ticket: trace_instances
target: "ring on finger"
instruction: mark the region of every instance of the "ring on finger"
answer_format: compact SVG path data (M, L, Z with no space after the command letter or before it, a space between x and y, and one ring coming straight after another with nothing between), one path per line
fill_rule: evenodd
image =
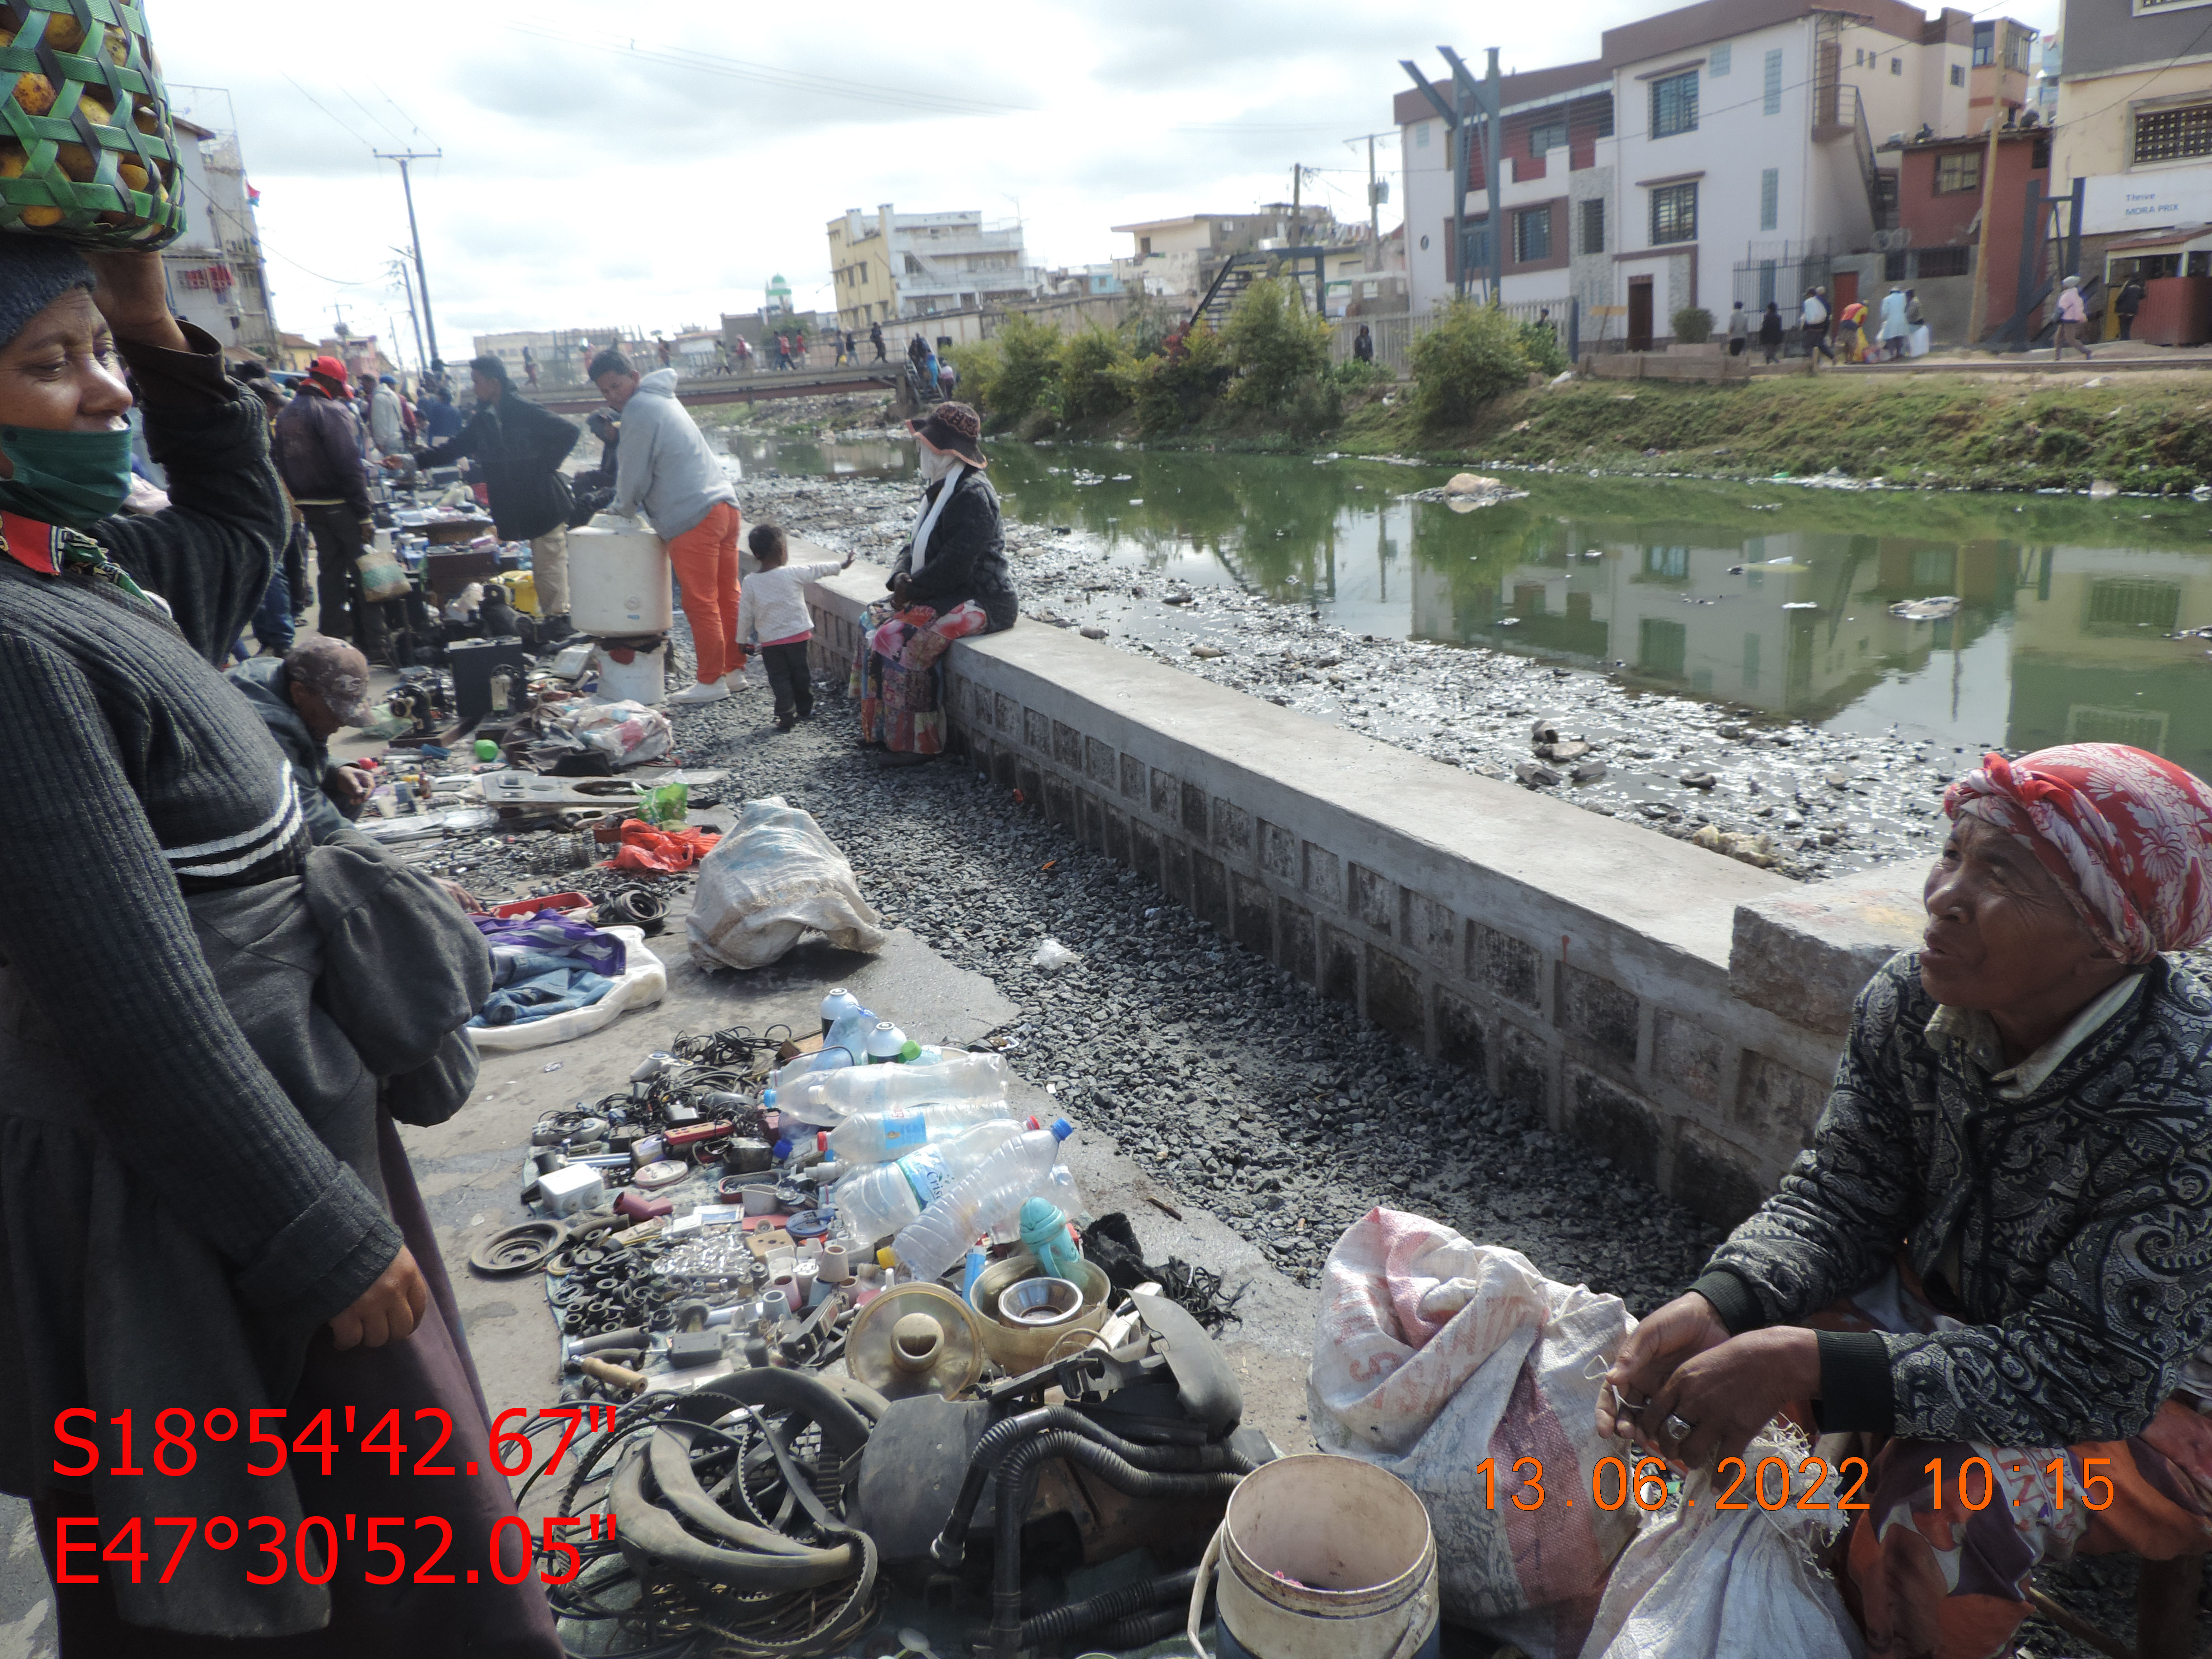
M1677 1414L1670 1413L1664 1419L1663 1426L1670 1437L1678 1442L1686 1440L1694 1432L1695 1425L1688 1422Z

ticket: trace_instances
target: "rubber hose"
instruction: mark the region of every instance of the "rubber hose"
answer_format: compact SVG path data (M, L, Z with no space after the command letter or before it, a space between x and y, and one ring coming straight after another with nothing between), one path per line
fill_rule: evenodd
M984 1486L1011 1446L1038 1434L1056 1430L1076 1433L1115 1454L1137 1468L1164 1472L1250 1472L1253 1466L1224 1443L1196 1446L1140 1444L1118 1436L1070 1407L1040 1407L995 1424L980 1438L949 1521L933 1547L933 1557L948 1570L957 1568L964 1558L965 1540Z
M811 1559L779 1556L749 1548L726 1548L696 1539L665 1510L647 1495L644 1480L649 1461L642 1449L632 1447L617 1464L608 1499L620 1531L620 1546L634 1564L641 1555L709 1583L729 1585L749 1590L778 1592L817 1588L848 1577L861 1565L861 1550L849 1544L835 1551L810 1552Z
M1194 1566L1165 1577L1144 1580L1089 1600L1062 1605L1023 1623L1021 1635L1023 1647L1048 1647L1079 1632L1174 1603L1170 1610L1179 1623L1182 1621L1190 1592L1196 1582L1199 1569Z
M1094 1633L1092 1639L1115 1651L1143 1648L1162 1638L1182 1632L1187 1622L1186 1608L1165 1608L1129 1615Z
M1233 1472L1166 1473L1145 1469L1080 1432L1053 1430L1031 1438L1009 1452L1000 1469L997 1490L997 1540L990 1640L996 1659L1017 1659L1021 1644L1020 1534L1031 1502L1031 1477L1038 1463L1055 1456L1091 1469L1121 1492L1143 1498L1183 1498L1226 1495L1243 1477Z

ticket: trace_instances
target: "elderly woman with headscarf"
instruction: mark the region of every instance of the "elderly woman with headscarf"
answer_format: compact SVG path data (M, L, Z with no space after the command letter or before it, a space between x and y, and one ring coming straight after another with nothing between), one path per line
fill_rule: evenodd
M945 735L943 655L955 640L1012 627L1018 611L1006 560L999 500L984 471L988 464L980 447L980 417L970 405L947 402L908 426L917 439L926 494L915 530L894 565L890 600L869 607L853 677L853 694L860 698L863 742L886 749L885 765L917 765L943 751Z
M1722 1245L1693 1288L1639 1325L1610 1371L1597 1422L1694 1468L1735 1455L1778 1412L1864 1440L1866 1462L1819 1496L1856 1511L1843 1568L1875 1656L2008 1653L2039 1560L2122 1548L2161 1560L2212 1548L2212 992L2173 955L2212 939L2212 789L2171 763L2123 745L2076 744L2007 762L1996 755L1947 793L1952 833L1927 879L1925 945L1889 962L1860 995L1830 1102L1779 1189Z
M0 245L0 757L9 805L0 823L0 1489L28 1498L52 1575L62 1655L395 1653L557 1659L562 1651L514 1519L449 1285L393 1120L436 1122L459 1107L477 1073L461 1026L490 991L489 951L458 908L394 855L346 829L312 840L290 765L252 705L214 668L265 588L288 524L262 404L224 373L217 342L171 318L156 253L82 257L58 244L6 234ZM173 505L150 515L117 516L130 481L129 369ZM441 1529L453 1554L508 1577L470 1589L393 1577L392 1557L423 1566ZM347 1516L397 1516L376 1532L345 1528ZM459 1474L416 1474L423 1455Z

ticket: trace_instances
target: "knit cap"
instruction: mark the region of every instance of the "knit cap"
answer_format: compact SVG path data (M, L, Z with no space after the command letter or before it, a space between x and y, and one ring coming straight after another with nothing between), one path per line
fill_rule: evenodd
M96 278L76 249L48 237L18 234L0 234L0 348L12 342L37 314L74 287L94 290Z

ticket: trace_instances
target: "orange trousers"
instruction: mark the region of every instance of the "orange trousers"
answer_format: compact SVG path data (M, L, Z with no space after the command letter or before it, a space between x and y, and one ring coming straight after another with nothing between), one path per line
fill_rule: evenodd
M691 629L699 683L715 683L738 664L740 653L735 637L739 601L739 512L732 502L717 502L700 523L667 543L672 566L681 587L682 605Z

